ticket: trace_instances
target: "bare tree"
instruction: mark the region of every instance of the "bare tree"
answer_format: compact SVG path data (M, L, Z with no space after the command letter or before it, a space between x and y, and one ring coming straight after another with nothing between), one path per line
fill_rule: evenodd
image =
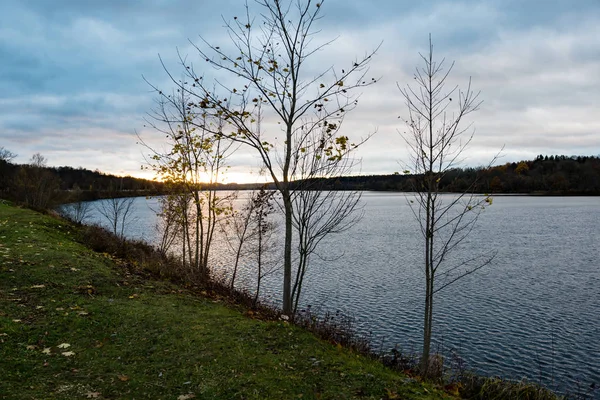
M262 189L251 198L252 206L250 215L250 219L253 228L252 233L251 242L253 242L252 248L252 252L256 257L256 277L257 277L255 294L253 302L255 307L258 303L261 287L262 279L266 276L276 271L277 267L277 262L272 257L277 247L273 239L276 228L276 224L270 218L275 211L274 202L274 192Z
M36 153L31 157L29 165L36 167L42 168L47 166L47 158L40 154L40 153Z
M241 210L233 210L229 218L223 222L221 227L227 244L234 255L234 259L230 283L230 289L234 289L240 263L244 259L251 253L251 249L248 249L248 243L253 235L252 220L255 204L254 200L255 194L253 193Z
M417 68L414 76L415 86L398 86L405 100L408 115L404 120L407 130L400 133L410 149L411 161L405 165L407 173L413 173L415 200L408 201L419 225L424 242L425 303L424 307L423 350L420 366L423 375L428 374L433 321L434 299L436 293L462 278L489 264L497 252L492 251L463 258L449 257L472 231L482 210L493 202L490 196L473 194L474 182L463 192L453 195L441 195L440 183L448 172L457 167L463 161L464 153L474 134L471 124L463 126L464 118L480 107L479 93L472 92L470 79L466 90L460 90L457 86L447 89L445 85L454 63L445 68L444 60L436 61L433 56L433 45L430 37L428 54L422 55L423 67Z
M273 256L277 248L277 244L273 237L277 225L271 218L276 211L274 198L275 192L266 190L264 186L259 190L253 192L241 209L233 212L228 220L224 221L222 228L229 247L232 252L234 258L230 283L230 289L234 288L240 265L244 263L256 272L256 286L254 298L254 306L258 301L261 287L262 279L276 270L276 261Z
M64 204L59 207L59 213L64 217L78 224L83 224L90 216L92 208L90 202L82 201L78 201L72 203Z
M83 192L77 184L74 184L72 190L70 191L67 199L68 203L62 205L57 209L60 215L78 224L82 224L91 216L92 206L90 202L81 200L83 197Z
M226 124L221 131L205 124L200 127L255 149L281 197L285 218L283 296L283 313L292 315L292 267L294 188L290 185L293 175L293 161L297 151L310 151L309 140L313 131L326 127L329 134L322 137L321 145L326 162L336 164L356 148L345 136L336 136L344 115L358 105L357 89L377 82L374 78L366 79L367 67L375 52L367 53L364 57L349 61L341 68L326 67L315 73L310 64L311 59L316 61L319 52L333 41L314 43L318 31L316 24L320 18L324 2L308 0L257 0L256 4L260 9L259 17L253 17L247 3L245 15L224 23L231 42L225 48L202 39L202 46L195 46L201 57L221 74L229 77L231 81L218 81L218 92L195 71L194 66L180 55L180 60L191 86L181 88L191 94L191 105L200 113L222 117ZM263 114L266 122L277 124L279 128L267 130L260 126Z
M11 162L14 158L18 157L16 156L18 155L10 151L2 146L0 146L0 161Z
M109 223L112 233L118 237L122 242L125 238L125 227L132 222L132 209L135 198L129 197L112 197L114 198L104 199L97 203L96 208L99 214L101 214ZM117 194L113 192L112 196L117 196Z
M293 161L294 180L293 205L293 223L297 236L297 247L298 255L294 282L292 287L293 313L297 311L303 286L304 278L312 255L316 253L319 245L326 236L342 232L352 227L362 216L362 210L360 206L361 193L357 191L331 191L328 185L328 179L336 178L350 174L357 161L349 157L341 157L335 163L330 162L331 156L322 144L331 133L332 126L325 126L320 130L313 130L310 134L304 148L297 149Z

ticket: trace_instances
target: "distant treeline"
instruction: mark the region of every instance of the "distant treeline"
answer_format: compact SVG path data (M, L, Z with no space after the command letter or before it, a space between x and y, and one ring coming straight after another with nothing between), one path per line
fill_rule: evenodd
M32 208L41 210L53 207L60 204L79 201L88 201L106 198L148 196L167 194L172 188L162 182L128 176L122 177L104 173L98 170L92 171L87 169L64 166L60 167L49 167L45 165L45 158L38 154L33 157L29 164L16 164L7 159L2 159L0 150L0 199L6 199ZM216 184L216 189L225 190L241 190L259 188L261 184Z
M505 193L541 194L550 195L600 195L600 156L546 156L540 155L535 160L509 163L488 168L469 168L452 170L441 178L441 190L447 192L456 192L470 190L475 192L500 194ZM114 197L158 195L166 193L168 188L161 182L127 176L121 177L81 168L63 167L48 167L40 163L20 165L0 159L0 198L9 199L33 208L42 209L66 202ZM390 175L351 176L312 181L313 185L302 182L302 187L326 190L413 191L417 180L415 175L395 173ZM263 185L257 184L218 184L216 189L233 190L255 189Z
M600 158L596 156L547 156L541 155L532 161L524 161L509 163L488 168L468 168L452 170L442 177L440 183L442 192L461 192L467 190L471 190L478 193L493 193L497 194L508 193L540 194L551 195L600 195ZM314 187L329 190L363 190L386 191L413 191L417 182L417 176L406 174L396 173L391 175L351 176L327 179L323 181L315 182Z
M165 186L160 182L126 176L122 177L103 173L97 170L91 171L83 168L61 167L47 167L41 162L21 165L0 159L0 198L11 200L36 209L45 209L61 203L72 201L93 200L109 197L122 196L138 196L159 194L163 192Z

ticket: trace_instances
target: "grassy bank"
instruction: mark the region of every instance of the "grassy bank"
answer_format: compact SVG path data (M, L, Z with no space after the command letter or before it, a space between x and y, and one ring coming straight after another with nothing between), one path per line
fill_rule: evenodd
M243 309L225 305L218 300L199 297L167 282L147 279L128 271L108 254L95 253L77 242L77 229L52 217L0 204L0 372L0 399L69 399L73 398L122 399L268 399L312 398L317 399L383 398L434 399L451 397L386 368L379 363L319 339L304 331L281 321L266 322L249 318Z

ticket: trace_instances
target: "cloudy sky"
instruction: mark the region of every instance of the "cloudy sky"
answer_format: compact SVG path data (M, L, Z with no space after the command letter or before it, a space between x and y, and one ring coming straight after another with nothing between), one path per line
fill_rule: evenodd
M397 117L407 112L397 86L410 83L421 52L427 51L428 35L432 35L437 56L456 61L450 83L464 85L470 76L484 103L472 119L476 135L466 155L466 166L483 165L504 145L501 162L531 159L540 154L600 155L600 0L482 0L478 1L326 0L323 6L324 18L319 21L319 40L337 39L332 45L314 55L323 67L347 63L382 44L371 66L371 75L381 78L377 84L363 89L359 106L347 116L342 132L352 137L378 131L360 151L362 174L389 173L400 170L399 162L407 159L407 149L397 131L404 129ZM0 0L0 145L19 155L15 161L24 164L37 151L47 157L49 165L81 167L112 173L151 177L140 172L146 151L137 143L136 132L155 146L162 146L162 137L143 125L156 97L143 78L168 91L172 86L160 63L158 54L175 75L182 73L177 61L177 49L192 61L198 56L188 40L199 43L199 34L217 45L228 42L222 20L244 13L243 0ZM230 160L232 167L228 181L258 181L258 161L253 153L243 149Z

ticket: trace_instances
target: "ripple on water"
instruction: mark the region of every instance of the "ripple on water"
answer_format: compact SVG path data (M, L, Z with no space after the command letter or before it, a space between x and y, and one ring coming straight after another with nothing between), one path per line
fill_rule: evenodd
M520 379L524 377L549 385L553 382L565 391L592 384L600 385L600 204L599 198L568 197L497 197L493 205L482 214L476 227L456 257L471 255L477 251L498 250L493 264L457 282L440 293L435 302L434 346L443 345L444 349L457 351L470 367L482 373ZM357 329L366 336L370 331L376 348L383 340L387 349L397 344L405 351L418 351L421 343L423 282L419 231L403 194L365 193L365 217L355 226L343 234L327 237L318 252L323 258L313 257L305 285L302 303L326 310L340 310L356 318ZM137 224L128 231L128 236L153 241L153 213L143 198L136 201ZM276 301L280 295L281 275L275 274L265 279L263 293ZM253 282L249 273L245 280Z

